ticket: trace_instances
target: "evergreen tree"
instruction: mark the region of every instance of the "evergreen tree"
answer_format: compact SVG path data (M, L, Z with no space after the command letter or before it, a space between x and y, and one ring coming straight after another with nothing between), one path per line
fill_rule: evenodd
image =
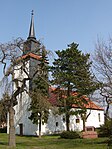
M8 92L7 92L3 94L1 99L0 102L0 124L5 123L7 123L7 114L9 110L9 105L10 97Z
M52 82L57 88L59 96L59 100L61 101L58 103L62 105L60 106L64 108L60 108L61 112L61 113L65 113L66 117L66 127L69 132L69 121L70 115L74 114L73 110L72 112L71 109L73 104L80 104L80 102L77 102L76 97L75 95L74 97L71 93L75 92L79 93L77 95L77 98L79 98L84 95L88 95L90 94L96 89L96 85L94 81L92 80L94 79L92 76L90 71L91 63L89 60L90 55L88 54L84 54L79 50L78 49L78 44L73 43L67 46L69 47L65 50L59 51L61 50L56 51L58 58L54 60L53 65L51 68L53 78ZM85 99L84 102L86 103ZM81 102L83 102L82 100Z
M38 125L39 127L39 137L41 137L41 125L47 122L48 117L49 113L49 110L50 104L48 100L48 87L49 89L48 82L48 64L46 54L47 54L44 47L43 47L41 55L42 55L42 57L40 61L39 68L39 73L35 79L34 77L33 85L33 89L30 94L31 100L31 102L29 110L31 111L31 115L30 115L29 119L32 120L33 123Z

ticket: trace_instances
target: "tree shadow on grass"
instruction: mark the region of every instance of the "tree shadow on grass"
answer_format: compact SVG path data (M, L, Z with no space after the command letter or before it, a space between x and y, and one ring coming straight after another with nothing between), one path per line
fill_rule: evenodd
M103 144L107 145L108 143L108 139L102 140L95 140L89 139L91 140L86 140L82 142L85 144Z
M6 142L0 142L0 145L8 145L8 143Z
M95 142L95 144L108 144L108 140L104 140L106 141Z
M102 140L103 139L65 139L55 138L51 139L53 138L48 139L50 138L44 139L45 138L38 139L40 138L35 139L31 137L26 137L26 140L22 139L17 141L16 145L17 145L18 148L22 147L26 149L26 148L37 149L46 149L50 148L48 149L58 148L58 146L63 149L74 148L75 145L75 148L82 147L80 146L84 145L87 146L85 145L91 146L89 145L95 146L95 145L97 146L98 144L102 146L104 146L108 144L108 139L106 138Z

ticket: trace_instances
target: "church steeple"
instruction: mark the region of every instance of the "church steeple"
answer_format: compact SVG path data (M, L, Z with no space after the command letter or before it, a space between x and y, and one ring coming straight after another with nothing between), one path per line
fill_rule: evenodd
M29 33L28 39L32 38L35 39L36 39L35 35L34 24L34 11L32 9L31 17L31 21Z
M40 43L40 42L36 40L34 26L34 14L32 9L31 17L31 21L30 26L29 35L27 39L24 43L23 51L23 55L30 53L37 53L38 50L39 52L40 47L39 49Z

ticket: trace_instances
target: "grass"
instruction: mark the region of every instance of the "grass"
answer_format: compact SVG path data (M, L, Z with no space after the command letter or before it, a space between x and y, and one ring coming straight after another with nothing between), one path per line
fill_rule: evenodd
M86 149L107 149L107 138L88 139L60 139L59 136L44 136L40 139L36 137L30 137L26 136L20 137L21 136L16 136L16 149L83 149L81 148ZM6 134L0 133L0 149L9 149L8 144L8 135Z

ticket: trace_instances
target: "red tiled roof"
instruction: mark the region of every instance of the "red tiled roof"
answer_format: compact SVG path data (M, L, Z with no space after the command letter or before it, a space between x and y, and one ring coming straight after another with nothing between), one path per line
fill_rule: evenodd
M58 104L57 101L57 96L53 91L56 89L54 88L49 88L49 101L52 105L56 106Z
M29 53L27 54L22 56L21 59L25 59L29 57L33 58L38 60L41 59L41 56L37 55L33 53Z
M100 110L104 110L104 109L97 105L92 101L88 98L85 98L85 99L87 102L87 104L83 104L83 108L84 107L88 109ZM81 106L77 106L76 104L71 105L75 108L81 108Z
M88 104L84 103L86 104L83 103L83 106L82 106L83 107L88 109L99 110L104 110L104 109L97 105L95 103L85 96L83 96L83 98L87 103ZM56 98L58 98L57 94L52 91L55 91L55 88L50 88L49 91L49 99L50 103L56 106L58 105L58 99ZM75 104L73 104L72 107L75 108L80 108L82 107L81 106L79 106ZM75 96L78 94L75 92L73 92L72 95ZM79 101L83 99L77 99ZM65 98L66 98L66 96L62 96Z
M40 56L36 54L32 53L28 53L28 54L22 56L17 59L17 61L29 58L32 58L37 60L41 60L42 56ZM44 62L48 64L49 63L47 60Z

